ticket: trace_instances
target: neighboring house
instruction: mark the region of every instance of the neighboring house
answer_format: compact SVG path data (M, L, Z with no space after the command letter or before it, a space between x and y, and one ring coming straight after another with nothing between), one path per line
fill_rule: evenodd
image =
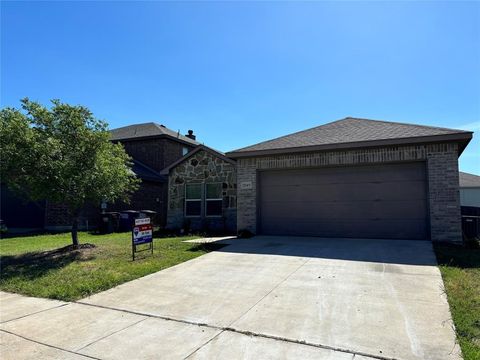
M156 218L158 225L165 226L167 215L168 177L160 175L160 171L173 163L199 145L191 129L187 135L182 135L162 125L154 123L145 123L127 126L111 130L111 141L120 143L124 146L125 150L133 159L133 171L142 181L139 189L132 195L130 204L119 203L113 204L107 204L107 211L118 211L130 209L141 210L152 210L157 212ZM58 231L68 229L71 223L64 206L57 204L47 203L45 229ZM100 208L88 208L83 212L80 227L84 229L97 226L100 216Z
M462 242L459 190L458 158L473 136L471 132L434 127L352 118L347 118L230 152L226 156L237 159L237 230L249 230L255 234L398 239L429 239L436 241Z
M1 193L0 196L1 201L0 218L3 222L3 225L7 227L9 232L35 232L44 228L45 214L45 201L29 201L19 196L8 189L5 184L0 184Z
M211 231L236 233L236 196L237 190L235 162L219 152L202 145L200 145L161 172L168 177L169 184L167 228L201 231Z
M460 199L461 206L478 207L480 208L480 176L463 172L459 172Z

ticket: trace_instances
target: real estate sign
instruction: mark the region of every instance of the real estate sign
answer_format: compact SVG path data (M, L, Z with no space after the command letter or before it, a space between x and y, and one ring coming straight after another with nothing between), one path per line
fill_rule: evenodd
M134 261L135 259L135 253L142 251L150 250L153 254L153 227L150 222L150 218L142 218L138 219L135 219L135 223L132 229L132 255ZM143 244L150 244L149 248L142 250L138 250L137 246Z

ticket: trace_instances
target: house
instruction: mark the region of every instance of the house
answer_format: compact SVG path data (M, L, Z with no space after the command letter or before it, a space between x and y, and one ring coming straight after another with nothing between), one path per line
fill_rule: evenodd
M0 218L2 221L2 226L6 227L10 233L20 233L37 232L44 228L45 214L45 201L32 201L24 198L8 189L6 185L0 182L0 197L1 201L0 212Z
M476 207L480 208L480 176L468 173L463 172L459 172L460 199L460 203L462 207L466 206L471 207Z
M157 211L160 225L167 229L233 233L246 230L254 234L397 239L428 239L434 241L462 242L459 183L468 178L468 184L473 178L458 173L458 158L472 138L472 132L435 127L348 117L344 119L229 152L225 154L199 143L191 130L185 136L156 123L138 124L112 130L112 141L121 143L134 161L133 172L143 180L140 189L133 195L131 204L108 204L108 210L135 209L148 209ZM47 205L46 219L55 218L68 225L58 208ZM464 188L469 193L472 187Z
M111 141L122 144L126 151L133 159L132 171L142 180L140 187L132 196L129 204L121 203L107 204L107 211L120 211L130 209L142 210L146 209L156 211L156 223L162 227L166 226L167 213L168 177L160 175L160 171L167 167L185 155L199 145L191 129L185 136L160 124L151 122L127 126L111 130ZM69 230L71 224L71 220L63 204L47 203L46 207L45 226L46 230L59 231ZM100 209L93 207L89 207L83 211L80 223L80 228L89 229L98 225Z
M472 132L434 127L372 120L348 117L344 119L232 151L225 155L237 161L237 229L250 231L256 234L397 239L429 239L436 241L462 242L459 187L458 158L472 138Z
M237 190L235 161L228 158L222 153L203 145L199 145L193 150L163 170L161 174L168 176L168 203L167 228L200 231L230 233L236 233L236 196Z

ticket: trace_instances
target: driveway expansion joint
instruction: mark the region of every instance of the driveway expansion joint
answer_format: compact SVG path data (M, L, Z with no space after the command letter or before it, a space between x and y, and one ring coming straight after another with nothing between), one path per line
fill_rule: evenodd
M17 320L34 315L45 312L51 310L66 306L67 305L69 305L69 303L63 303L65 304L60 304L60 305L45 309L41 310L14 318L12 319L6 320L2 322L0 322L0 326L1 325Z
M66 349L53 345L42 342L28 338L24 336L17 334L7 330L1 329L0 328L0 332L8 333L8 334L19 337L27 341L28 341L44 346L58 350L66 352L77 355L83 357L96 360L103 360L100 358L94 357L89 355L83 354L73 351Z
M307 346L340 352L355 355L363 356L379 360L403 360L399 358L382 356L381 355L371 354L340 347L336 347L322 344L309 342L304 340L300 340L254 332L242 330L229 326L224 326L210 325L210 324L163 316L122 309L119 309L107 306L87 303L76 301L77 304L112 310L153 318L176 322L195 326L206 327L221 331L195 350L185 358L185 359L191 356L225 331L245 335L286 342L294 344Z
M148 319L148 317L144 317L144 318L129 325L123 328L113 332L109 334L99 338L93 341L88 344L81 347L75 350L75 351L79 352L84 349L98 342L122 331L138 324Z

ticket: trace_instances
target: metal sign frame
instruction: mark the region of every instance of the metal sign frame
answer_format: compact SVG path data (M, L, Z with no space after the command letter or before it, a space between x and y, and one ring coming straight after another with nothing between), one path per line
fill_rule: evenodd
M136 219L132 228L131 236L132 242L132 258L135 262L135 253L142 252L150 250L151 254L153 254L153 227L150 222L150 218L139 218L141 219ZM137 248L138 245L143 245L145 244L149 244L149 247L145 249L139 250Z

